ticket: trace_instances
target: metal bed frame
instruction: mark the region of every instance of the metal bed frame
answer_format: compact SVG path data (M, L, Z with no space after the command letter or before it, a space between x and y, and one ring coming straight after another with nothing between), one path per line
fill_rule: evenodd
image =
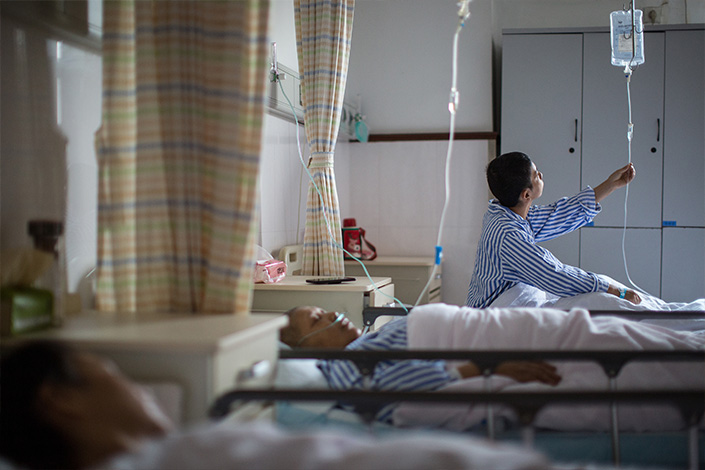
M357 351L317 349L280 350L280 360L300 359L347 360L354 362L365 378L369 378L378 362L389 360L470 360L479 367L485 379L485 392L398 392L359 390L246 389L227 392L215 401L209 412L211 418L217 419L227 415L235 402L255 400L274 401L343 401L355 404L355 411L368 423L372 423L378 411L385 405L396 402L406 402L452 404L484 403L487 407L487 432L490 439L495 440L495 426L492 405L504 404L516 412L521 427L522 441L532 447L534 439L533 421L538 412L547 404L572 403L606 403L610 405L611 416L610 431L613 463L617 466L621 463L618 414L618 403L670 403L679 409L687 425L689 469L698 469L698 425L705 411L705 389L693 391L654 390L650 391L616 390L616 380L623 366L631 361L652 361L705 362L705 354L701 351L684 351L664 350L660 351L554 350L494 350L490 351L460 350ZM511 360L551 360L596 362L601 366L609 381L609 390L602 391L512 392L490 393L490 377L499 363ZM705 319L705 312L659 312L591 311L590 315L613 315L635 320L654 319ZM378 317L389 315L407 315L407 311L402 308L374 307L363 310L363 323L370 328Z

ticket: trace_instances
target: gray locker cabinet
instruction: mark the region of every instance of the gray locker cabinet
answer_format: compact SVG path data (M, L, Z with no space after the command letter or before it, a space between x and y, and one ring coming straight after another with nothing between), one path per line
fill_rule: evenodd
M655 296L660 297L661 271L661 228L650 229L628 228L626 232L625 250L629 275L633 282L640 288ZM604 274L630 287L624 267L622 252L622 244L623 230L619 228L586 227L580 230L581 246L581 268L588 271Z
M526 153L543 173L546 184L545 192L539 203L549 203L561 197L574 194L580 187L580 145L575 123L581 119L582 70L582 34L549 34L545 35L510 35L503 38L502 129L513 129L502 137L501 146L502 152L519 151Z
M629 121L626 80L623 68L610 65L610 33L586 33L584 37L583 122L582 162L581 172L582 186L595 186L606 179L613 171L629 163L627 131ZM664 84L664 32L651 32L644 35L645 62L634 71L631 80L632 121L634 125L632 145L632 161L638 174L629 188L627 227L661 227L663 147L662 131L664 102L663 94ZM625 189L621 187L602 202L603 210L594 220L595 226L624 227L624 213Z
M574 195L580 188L580 122L582 114L582 59L583 33L572 34L524 34L503 36L503 73L502 77L501 152L522 151L528 155L544 175L545 187L544 194L536 203L545 205L565 196ZM542 245L553 252L562 262L577 266L579 262L579 238L576 233L573 237L563 237Z
M691 228L663 227L662 299L671 302L688 302L705 297L705 240L705 228Z
M645 36L645 63L634 71L631 83L634 138L632 145L632 160L637 170L637 179L630 185L626 237L627 264L632 280L640 287L669 301L688 301L704 297L703 288L705 273L705 155L705 32L700 24L647 29ZM503 62L500 142L502 153L514 150L525 151L544 174L546 189L538 203L547 203L575 193L587 184L596 185L628 161L626 136L628 119L625 77L621 69L610 64L609 31L525 31L514 30L503 34ZM603 212L596 217L594 225L542 245L553 252L562 262L609 275L627 285L621 243L624 218L624 190L619 190L603 201Z
M705 140L703 133L705 126L705 30L693 30L689 31L666 31L666 71L664 135L664 168L663 215L664 225L671 225L687 227L705 227Z

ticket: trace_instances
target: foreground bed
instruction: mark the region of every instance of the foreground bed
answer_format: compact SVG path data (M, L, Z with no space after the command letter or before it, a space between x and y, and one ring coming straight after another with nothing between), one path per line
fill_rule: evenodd
M486 433L492 438L514 440L521 439L560 460L602 462L610 458L615 462L698 468L698 462L705 462L702 415L705 398L705 357L701 340L696 339L694 349L677 351L672 345L647 351L648 341L631 351L611 350L609 343L586 349L589 343L579 341L580 335L565 338L571 327L567 322L565 331L550 322L535 344L523 340L521 321L508 321L514 311L509 309L483 317L482 341L475 340L467 350L447 350L428 344L414 350L371 353L367 351L282 351L277 386L286 390L241 392L223 398L223 405L234 399L261 397L283 400L278 407L278 422L293 427L327 424L366 427L382 403L405 402L395 410L395 427L377 423L373 427L379 432L391 432L400 427L444 428ZM470 360L482 366L485 377L461 381L439 393L397 394L359 391L337 392L326 389L326 382L317 370L314 358L355 360L361 370L372 370L376 361L413 358L423 359ZM519 384L491 374L497 362L514 359L557 361L580 372L581 379L557 388L535 384ZM690 370L691 380L669 384L669 380L643 380L633 380L640 375L639 368L656 366L659 371L677 369ZM697 328L705 319L702 312L668 313L678 327ZM499 324L507 341L496 341L487 322L490 326ZM356 413L337 409L334 405L340 402L356 402ZM629 314L653 321L660 313ZM443 338L443 348L453 348L452 338ZM325 401L316 405L307 404L313 399ZM619 401L619 411L609 405ZM566 341L577 347L566 347ZM593 312L594 317L606 312ZM304 391L312 388L322 392ZM603 377L595 380L596 372Z

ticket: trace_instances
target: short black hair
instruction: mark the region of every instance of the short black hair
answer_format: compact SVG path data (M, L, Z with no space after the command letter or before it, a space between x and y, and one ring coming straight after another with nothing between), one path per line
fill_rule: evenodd
M280 330L280 341L286 344L291 347L296 347L298 342L303 335L299 326L291 321L293 315L301 306L296 306L285 312L289 319L289 324L285 327Z
M66 343L49 340L34 340L23 342L4 351L0 363L0 455L17 465L28 468L38 468L42 469L75 467L74 452L65 436L48 423L38 403L38 395L43 385L49 383L71 385L79 385L83 382L75 361L76 351Z
M513 207L518 204L520 195L523 190L527 188L532 188L531 160L525 153L519 152L510 152L501 155L492 160L488 165L486 170L486 174L489 187L492 193L503 206L509 207Z

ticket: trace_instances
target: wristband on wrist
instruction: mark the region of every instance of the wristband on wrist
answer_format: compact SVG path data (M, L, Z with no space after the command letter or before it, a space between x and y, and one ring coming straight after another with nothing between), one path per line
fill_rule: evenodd
M624 299L626 294L626 289L622 288L620 288L619 291L619 297L620 299Z

